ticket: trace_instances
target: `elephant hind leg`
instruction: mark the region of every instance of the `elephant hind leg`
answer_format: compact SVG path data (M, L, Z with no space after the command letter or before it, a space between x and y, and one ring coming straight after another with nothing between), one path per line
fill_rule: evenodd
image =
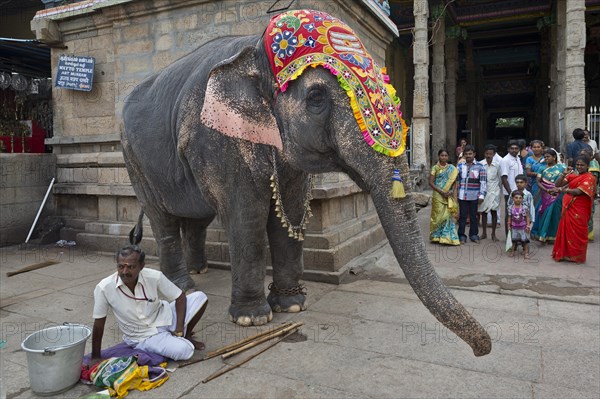
M189 273L206 273L208 270L208 263L205 248L208 225L212 222L213 218L205 220L186 218L181 220L181 224L182 244L184 259Z
M180 230L181 226L180 218L165 213L150 207L145 207L144 211L148 216L158 247L160 266L161 271L175 284L181 289L185 291L194 288L195 284L189 275L184 261L181 236Z
M292 238L288 237L287 229L283 228L279 220L271 210L267 227L273 270L273 282L269 287L270 291L267 298L268 303L275 312L299 312L307 309L306 291L300 286L299 281L303 272L303 259L302 255L303 247L302 243Z

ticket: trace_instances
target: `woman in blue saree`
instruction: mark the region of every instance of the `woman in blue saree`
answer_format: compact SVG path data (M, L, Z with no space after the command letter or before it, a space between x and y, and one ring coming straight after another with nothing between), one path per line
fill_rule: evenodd
M560 220L562 207L562 193L558 194L554 189L556 180L561 176L565 169L565 165L557 163L559 156L555 149L548 149L544 151L544 156L546 163L546 167L538 174L537 181L541 199L536 207L536 219L531 232L531 237L545 243L548 241L554 241Z
M541 191L539 188L537 181L537 176L546 166L543 150L544 143L540 140L533 140L530 144L532 152L533 153L526 158L525 167L525 172L528 177L528 185L527 189L533 194L534 206L537 206L541 199Z

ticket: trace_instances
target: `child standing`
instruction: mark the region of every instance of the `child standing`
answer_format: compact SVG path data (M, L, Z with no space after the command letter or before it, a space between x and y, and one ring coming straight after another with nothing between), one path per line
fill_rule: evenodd
M511 193L512 205L509 205L508 212L508 227L511 235L512 245L511 251L509 252L508 256L513 257L518 248L519 243L523 246L525 259L529 259L529 234L531 227L531 222L529 210L526 205L523 204L523 193L517 190L516 190Z
M526 175L520 174L515 177L515 182L517 187L517 191L521 191L523 198L523 205L527 207L529 211L530 220L532 224L535 222L535 208L533 196L531 192L526 189L528 183L528 179ZM514 205L513 204L512 194L508 200L508 206Z

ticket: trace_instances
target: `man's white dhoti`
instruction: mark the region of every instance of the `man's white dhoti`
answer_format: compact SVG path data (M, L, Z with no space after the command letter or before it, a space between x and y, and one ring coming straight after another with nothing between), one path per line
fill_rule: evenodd
M483 202L478 205L478 212L487 213L491 211L496 211L499 209L501 201L501 174L500 163L495 156L490 166L484 158L480 163L486 168L487 180L487 191Z
M194 350L194 345L188 340L182 337L177 337L172 335L176 328L176 318L175 300L169 304L173 315L171 326L166 326L158 327L158 333L138 343L135 347L137 349L159 354L174 360L186 360L192 357ZM186 296L187 300L186 305L186 314L184 326L184 335L186 334L187 326L189 322L198 312L207 301L207 296L202 292L194 292Z

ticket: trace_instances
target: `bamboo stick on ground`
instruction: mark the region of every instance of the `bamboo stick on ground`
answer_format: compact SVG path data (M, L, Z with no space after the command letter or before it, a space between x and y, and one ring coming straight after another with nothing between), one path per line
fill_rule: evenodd
M298 330L299 326L289 331L282 337L266 346L256 353L249 356L243 360L230 366L221 369L211 375L202 381L202 383L206 383L234 369L246 363L257 356L285 339L294 333Z
M285 334L291 330L296 329L303 325L303 322L297 322L287 327L258 339L255 340L245 345L232 350L225 353L221 355L222 359L226 359L253 347L277 337Z
M36 263L38 264L33 264L12 272L8 272L6 273L7 277L10 277L19 274L43 268L49 266L61 263L62 262L50 261L45 261L47 262Z
M179 364L178 368L184 367L193 364L216 357L230 351L238 348L254 340L281 330L292 325L292 322L288 322L274 328L266 330L223 347L214 351L210 352L200 359L196 359L183 362Z
M274 328L263 331L254 335L225 346L221 348L207 354L207 356L211 356L214 357L238 348L254 340L281 330L292 325L292 322L288 322L278 326Z

